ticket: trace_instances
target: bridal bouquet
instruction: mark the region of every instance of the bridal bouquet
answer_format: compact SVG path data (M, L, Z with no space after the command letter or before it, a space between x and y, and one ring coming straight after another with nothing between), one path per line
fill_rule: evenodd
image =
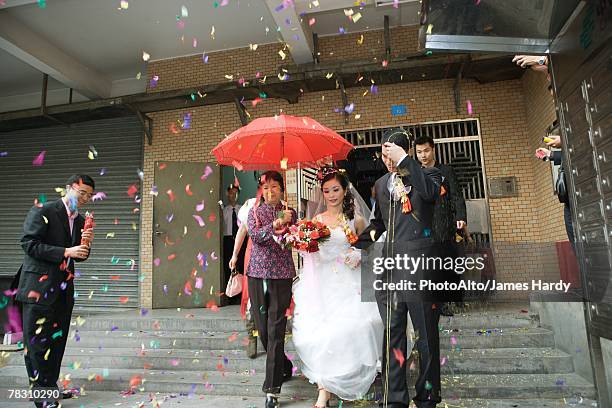
M281 236L277 238L277 242L283 246L290 248L294 248L300 251L304 251L310 253L319 252L319 245L326 241L330 237L331 233L328 227L323 223L304 220L300 220L295 224L290 226L286 232Z

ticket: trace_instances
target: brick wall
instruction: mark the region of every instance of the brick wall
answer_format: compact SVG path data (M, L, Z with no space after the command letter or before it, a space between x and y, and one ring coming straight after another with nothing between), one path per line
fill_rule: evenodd
M368 94L364 98L362 88L347 89L349 102L355 104L355 111L346 125L342 115L334 112L334 107L342 107L340 91L332 91L304 94L296 105L280 100L264 100L255 107L247 106L251 119L281 113L309 116L338 131L463 118L468 117L466 104L469 99L473 107L473 116L480 119L486 173L487 177L516 175L520 194L514 198L490 199L493 240L501 245L496 259L497 277L505 281L523 281L541 273L544 267L539 247L529 244L533 242L549 242L562 233L562 213L551 197L551 178L540 176L545 168L533 158L537 138L551 121L550 100L546 101L546 84L539 78L530 75L520 80L481 84L474 81L464 81L462 85L461 113L455 113L452 80L412 82L379 87L377 95ZM153 146L145 145L144 188L142 207L142 274L141 302L144 307L151 305L152 250L151 246L152 220L152 198L148 193L153 183L153 165L156 160L213 161L208 152L225 136L240 126L237 112L232 104L190 109L192 127L175 135L170 130L170 125L183 116L186 110L162 112L150 115L154 121ZM204 64L199 56L154 62L149 65L149 76L158 73L160 77L156 90L181 88L219 81L227 72L252 78L256 71L276 73L276 65L282 62L277 52L281 45L259 46L258 51L240 50L211 54L209 64ZM356 48L351 45L361 34L321 38L321 58L340 58L340 51L330 51ZM366 32L363 43L369 45L358 55L369 56L385 53L379 32ZM416 46L416 31L412 29L394 30L392 44L403 44L406 50ZM403 103L409 108L406 116L391 116L390 106ZM561 223L547 224L559 216ZM268 56L262 62L255 53Z
M563 206L554 194L552 172L550 162L545 162L536 159L532 159L533 172L535 176L535 190L534 203L540 232L542 275L550 280L558 280L560 275L555 244L558 241L564 241L568 239L564 225ZM531 70L526 71L521 80L523 86L524 104L526 112L529 148L532 155L538 147L544 146L541 141L548 127L553 124L557 116L552 94L547 90L549 83L546 74Z
M147 86L148 92L157 92L226 82L237 81L241 78L249 80L259 76L276 76L279 72L280 66L292 65L293 61L289 52L282 43L262 44L254 50L248 47L218 52L207 53L208 63L204 62L203 54L179 58L153 61L149 63L147 72L148 78ZM323 64L345 59L370 60L381 61L385 53L383 31L376 30L357 34L322 37L319 41L320 62ZM399 27L391 30L392 56L403 55L417 51L417 29L413 27ZM151 78L158 76L157 85L151 88ZM284 50L286 58L282 59L279 50ZM363 34L363 41L358 45L358 41ZM229 80L226 75L232 76Z

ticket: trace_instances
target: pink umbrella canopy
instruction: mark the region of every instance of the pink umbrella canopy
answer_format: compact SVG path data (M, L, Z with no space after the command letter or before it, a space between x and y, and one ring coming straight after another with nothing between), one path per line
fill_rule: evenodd
M282 170L296 168L298 164L302 167L318 167L323 162L336 161L345 159L354 146L334 131L308 117L298 117L283 114L278 116L261 118L256 119L247 125L236 130L216 146L212 151L220 165L233 166L240 170L255 170L259 169Z

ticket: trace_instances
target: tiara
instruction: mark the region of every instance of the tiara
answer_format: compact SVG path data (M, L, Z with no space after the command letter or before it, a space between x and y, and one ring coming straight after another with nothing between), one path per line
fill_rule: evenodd
M317 175L317 179L320 185L323 181L327 176L334 174L340 173L340 174L344 175L345 171L344 169L339 169L332 167L323 167L318 170Z

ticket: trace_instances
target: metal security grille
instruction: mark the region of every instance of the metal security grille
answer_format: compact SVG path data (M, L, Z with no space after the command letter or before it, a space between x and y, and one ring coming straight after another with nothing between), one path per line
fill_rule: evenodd
M76 306L100 309L138 307L138 293L140 210L139 197L129 197L127 192L131 185L139 186L138 169L142 169L143 155L143 135L140 123L133 117L86 122L67 127L61 126L0 134L0 203L0 276L13 276L23 261L23 252L19 244L24 219L34 200L49 201L61 198L55 188L64 188L66 179L73 173L83 173L92 176L96 183L96 191L105 194L106 198L89 204L87 210L93 210L95 215L95 239L90 258L85 262L76 264ZM44 151L44 160L42 166L33 166L33 159ZM90 150L98 155L88 157Z

